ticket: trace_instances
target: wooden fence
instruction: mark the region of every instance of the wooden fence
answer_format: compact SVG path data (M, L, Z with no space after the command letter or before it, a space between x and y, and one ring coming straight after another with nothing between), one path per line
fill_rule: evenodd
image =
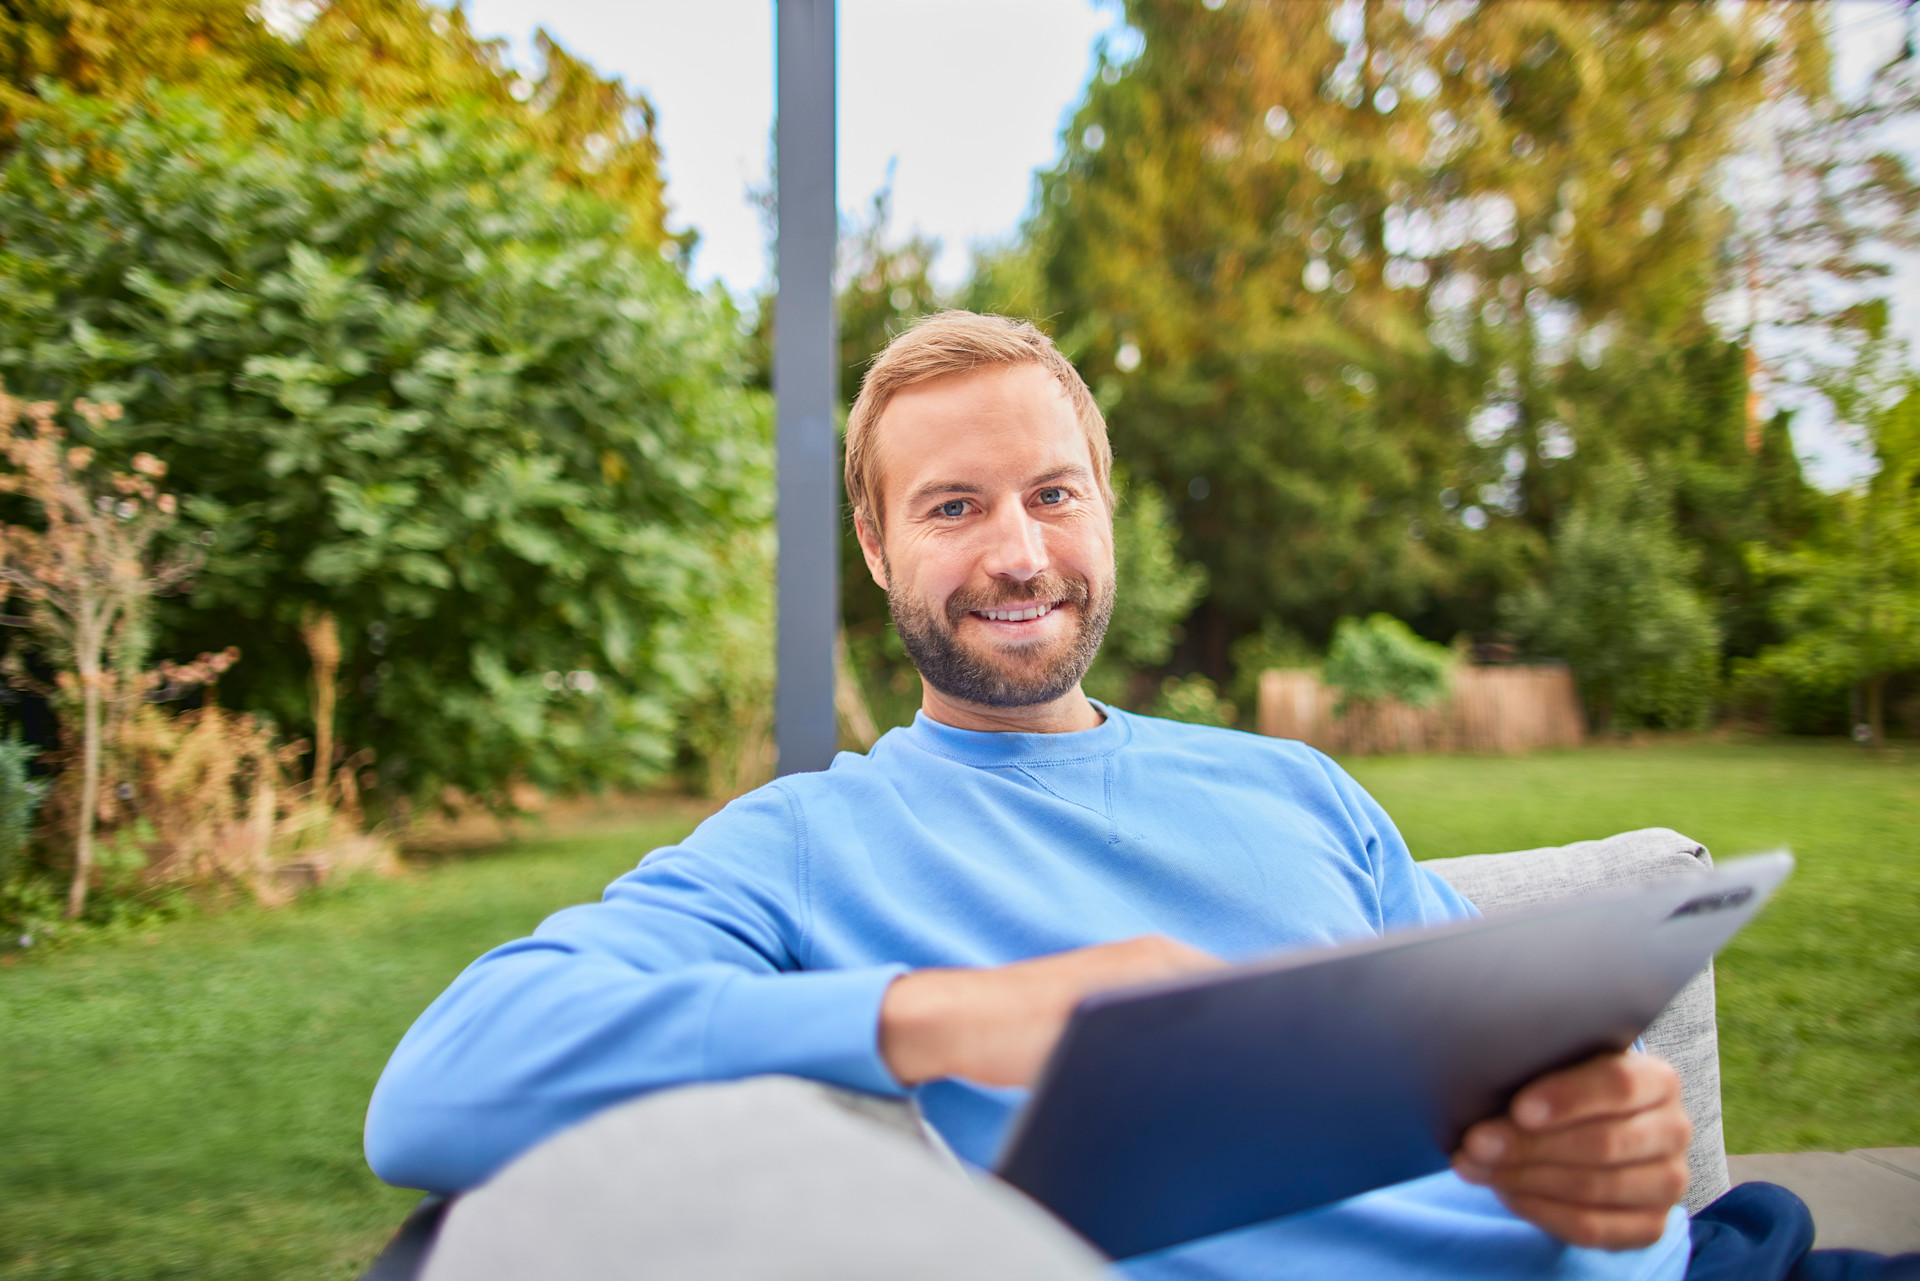
M1450 692L1434 705L1419 709L1398 703L1351 707L1343 717L1334 714L1339 692L1321 684L1314 671L1270 670L1261 674L1257 722L1262 734L1301 740L1328 753L1373 754L1383 753L1518 752L1543 747L1576 745L1583 739L1584 718L1570 670L1563 665L1458 667L1452 675Z

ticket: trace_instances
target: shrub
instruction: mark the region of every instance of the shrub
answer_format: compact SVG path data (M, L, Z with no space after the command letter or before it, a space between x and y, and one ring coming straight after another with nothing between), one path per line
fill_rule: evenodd
M1196 724L1230 727L1236 722L1237 710L1235 704L1222 698L1213 682L1204 676L1195 675L1184 678L1171 676L1161 682L1159 694L1149 712L1153 715Z
M1101 700L1128 706L1136 674L1166 663L1179 639L1179 625L1206 589L1205 569L1182 560L1177 551L1177 530L1164 495L1151 484L1131 479L1123 467L1116 466L1113 475L1118 504L1114 519L1116 593L1113 612L1099 658L1086 681L1088 692Z
M1543 583L1514 598L1507 607L1511 626L1536 650L1566 659L1573 670L1596 729L1642 725L1670 728L1697 728L1709 718L1719 686L1719 633L1707 604L1690 583L1698 554L1681 545L1661 504L1624 474L1601 486L1594 498L1574 508L1553 535L1552 563Z
M1444 694L1453 657L1447 648L1419 638L1404 622L1385 614L1375 614L1363 621L1346 617L1337 622L1322 675L1322 681L1342 694L1336 710L1343 714L1354 705L1373 706L1393 700L1417 707L1429 705Z
M160 646L181 651L238 643L250 657L222 694L292 730L312 725L301 619L329 611L340 628L340 741L375 749L384 782L419 797L450 783L473 795L500 795L514 777L547 787L643 783L673 759L684 716L728 674L709 643L714 610L762 606L727 555L741 531L764 527L771 509L769 418L763 396L742 390L741 341L730 303L694 292L677 268L634 243L620 207L565 185L520 132L452 111L390 124L343 91L328 114L262 113L243 135L196 100L161 91L141 105L111 105L50 87L37 119L24 123L0 184L0 375L29 396L115 398L129 413L87 441L116 459L164 441L191 515L213 538L191 607L161 611Z

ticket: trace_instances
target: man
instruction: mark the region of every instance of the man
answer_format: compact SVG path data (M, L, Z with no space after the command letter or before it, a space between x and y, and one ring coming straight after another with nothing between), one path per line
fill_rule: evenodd
M450 1192L475 1185L520 1151L582 1117L650 1089L780 1072L885 1094L908 1090L961 1156L985 1166L1074 1004L1087 993L1270 952L1459 918L1473 909L1441 880L1416 866L1384 812L1330 760L1300 744L1140 717L1092 703L1080 689L1115 599L1109 452L1103 419L1078 374L1031 325L949 312L904 333L874 363L847 424L846 485L862 550L925 686L917 721L822 773L790 776L743 797L609 887L602 903L569 909L475 963L422 1017L396 1051L368 1111L368 1160L388 1181ZM1503 1117L1470 1130L1450 1172L1127 1263L1135 1277L1681 1277L1688 1266L1685 1153L1690 1133L1673 1070L1655 1059L1609 1054L1531 1084Z

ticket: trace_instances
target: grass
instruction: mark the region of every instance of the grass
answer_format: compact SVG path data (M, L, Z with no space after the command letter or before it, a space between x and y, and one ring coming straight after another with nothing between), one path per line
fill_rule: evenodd
M1840 742L1771 742L1595 748L1502 760L1462 757L1378 758L1348 764L1403 829L1418 858L1552 845L1647 826L1668 826L1699 840L1719 858L1788 844L1797 856L1797 871L1767 910L1723 953L1716 970L1727 1142L1732 1153L1920 1145L1920 760L1911 752L1871 756Z
M617 833L538 842L420 870L397 882L357 884L318 893L276 912L242 909L176 922L143 939L82 945L0 971L0 1278L27 1279L346 1278L357 1276L419 1195L381 1186L364 1165L359 1138L366 1101L385 1059L414 1016L480 951L525 932L558 906L591 899L651 847L679 838L694 820L677 814L630 826Z
M240 909L173 922L145 940L98 941L0 968L0 1278L29 1281L57 1278L353 1278L404 1214L414 1194L382 1187L365 1168L359 1148L364 1104L386 1055L415 1014L473 957L567 903L589 899L647 849L678 837L694 820L687 812L641 820L618 832L543 840L416 870L404 880L329 889L276 912ZM1730 1147L1734 1152L1920 1143L1920 765L1839 745L1784 743L1597 748L1522 758L1400 758L1354 762L1422 857L1532 847L1650 825L1675 826L1724 855L1789 842L1801 860L1795 879L1720 964L1721 1030Z

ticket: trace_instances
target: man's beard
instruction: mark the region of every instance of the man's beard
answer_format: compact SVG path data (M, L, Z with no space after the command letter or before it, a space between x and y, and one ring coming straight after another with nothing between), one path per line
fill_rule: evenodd
M976 705L1006 708L1033 706L1053 701L1075 689L1095 658L1110 620L1114 597L1111 580L1095 595L1084 580L1046 572L1025 582L1001 581L988 590L959 589L945 602L944 617L891 586L896 580L888 569L888 599L891 615L909 656L925 681L946 696ZM1014 608L1039 601L1073 607L1077 629L1037 670L1021 671L999 655L963 645L956 632L962 621L972 611ZM1009 657L1040 652L1038 646L1011 647Z

